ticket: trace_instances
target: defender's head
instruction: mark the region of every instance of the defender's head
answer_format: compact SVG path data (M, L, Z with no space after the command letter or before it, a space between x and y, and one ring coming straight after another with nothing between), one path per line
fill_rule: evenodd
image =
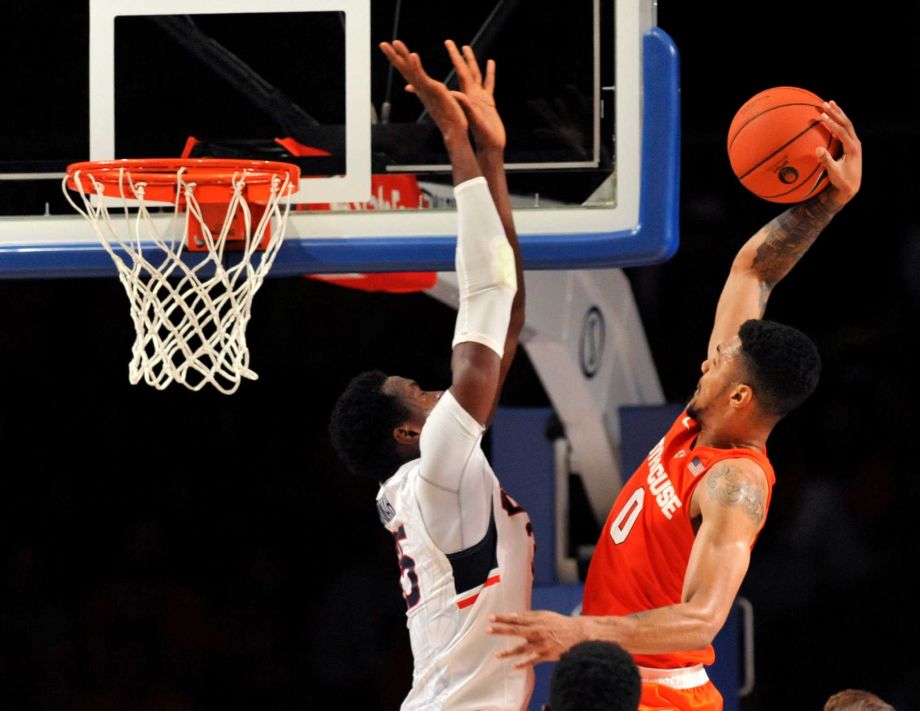
M641 684L638 669L631 655L619 646L610 642L590 641L577 644L561 656L552 677L550 692L550 707L552 711L634 711L638 705L641 693Z
M388 376L380 371L368 371L353 378L335 404L331 417L329 428L333 446L342 460L353 473L383 481L394 473L402 464L419 456L419 436L429 414L443 392L424 391L412 380L398 376Z
M688 414L705 427L719 427L735 422L761 422L771 426L805 400L816 388L820 373L821 361L816 347L809 337L796 329L772 321L751 319L745 322L735 337L717 346L716 353L702 363L702 375L694 395L687 407Z

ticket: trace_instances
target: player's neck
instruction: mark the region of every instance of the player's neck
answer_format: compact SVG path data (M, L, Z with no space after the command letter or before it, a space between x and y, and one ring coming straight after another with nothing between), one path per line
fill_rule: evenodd
M696 446L700 446L724 449L749 449L763 452L770 430L762 428L749 426L745 427L709 426L703 425L699 436L696 442Z

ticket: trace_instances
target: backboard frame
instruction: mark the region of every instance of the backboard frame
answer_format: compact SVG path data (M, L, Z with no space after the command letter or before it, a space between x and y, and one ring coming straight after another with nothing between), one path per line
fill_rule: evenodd
M526 269L620 267L666 261L678 248L679 147L680 143L679 66L676 47L667 34L655 27L651 2L616 1L615 87L602 87L614 94L617 137L616 204L514 210ZM456 218L452 209L409 211L302 212L291 215L289 234L278 256L272 274L453 270ZM78 215L0 219L0 278L104 276L116 274L109 258ZM157 11L170 7L186 12L191 4L177 0L158 0ZM346 0L317 0L324 9L341 9ZM129 0L128 7L140 8L139 0ZM92 0L111 7L114 0ZM619 138L623 136L642 136L640 141ZM270 8L282 0L267 0Z

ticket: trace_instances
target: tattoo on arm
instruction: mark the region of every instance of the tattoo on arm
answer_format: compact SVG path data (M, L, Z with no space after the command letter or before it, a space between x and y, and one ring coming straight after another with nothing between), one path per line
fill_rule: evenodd
M707 478L707 487L710 498L724 505L731 507L741 507L742 511L753 521L758 524L762 523L765 514L764 493L763 482L757 481L755 476L728 463L724 462L716 465Z
M789 209L765 226L766 236L757 249L752 266L755 271L759 273L761 280L771 288L787 274L814 242L820 233L842 206L831 199L825 192L806 202ZM766 304L762 294L762 302Z

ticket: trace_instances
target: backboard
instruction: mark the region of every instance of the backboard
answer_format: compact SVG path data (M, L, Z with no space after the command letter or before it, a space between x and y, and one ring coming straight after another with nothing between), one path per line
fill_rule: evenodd
M497 100L510 136L506 159L526 268L565 268L639 265L667 259L677 247L679 103L677 52L668 36L655 27L652 1L594 0L568 4L520 0L474 0L464 3L405 3L395 0L133 0L77 0L49 23L37 8L11 17L7 64L28 70L15 73L0 124L0 277L52 277L115 274L88 226L68 206L59 187L66 165L79 160L174 156L246 157L296 162L304 175L285 243L275 262L273 274L452 269L455 226L449 167L436 130L375 45L396 35L420 53L430 73L451 83L452 73L442 42L446 37L474 46L481 60L494 57L498 67Z

